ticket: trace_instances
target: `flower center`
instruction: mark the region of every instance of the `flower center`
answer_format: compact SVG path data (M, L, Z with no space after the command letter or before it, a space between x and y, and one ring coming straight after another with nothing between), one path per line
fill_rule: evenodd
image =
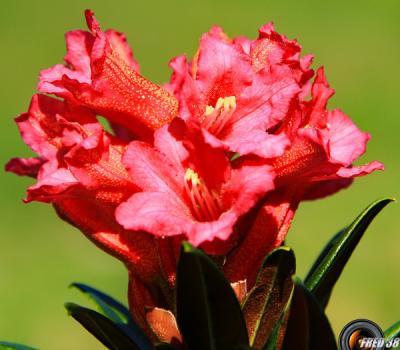
M216 136L227 124L231 118L236 108L236 96L227 96L229 97L219 98L215 106L216 107L207 106L204 114L204 118L202 124L203 127Z
M205 183L192 168L187 168L184 178L185 190L190 202L190 206L193 214L196 220L201 221L212 221L217 220L220 215L223 211L222 203L217 192L212 190L210 191Z

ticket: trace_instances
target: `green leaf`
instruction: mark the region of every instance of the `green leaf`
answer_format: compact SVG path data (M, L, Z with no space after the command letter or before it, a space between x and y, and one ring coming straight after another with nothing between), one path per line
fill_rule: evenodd
M320 253L316 260L314 262L305 279L305 284L307 281L315 272L320 266L323 260L328 254L330 252L334 245L344 232L345 232L346 228L344 228L335 234L329 241Z
M209 257L199 250L194 248L189 243L183 243L178 265L177 280L177 320L184 339L190 350L220 350L233 349L242 344L248 344L248 338L245 324L239 303L229 283L220 270Z
M80 283L72 283L70 286L78 289L90 298L97 306L100 312L116 324L138 344L142 350L148 350L153 349L153 346L141 329L134 321L128 309L124 305L108 295L90 286Z
M305 350L314 349L337 350L336 339L323 309L313 294L304 286L300 280L296 279L295 286L290 308L288 321L282 347L283 350Z
M68 313L93 335L103 344L108 348L112 350L124 350L128 349L137 350L141 350L134 340L122 329L105 316L93 310L71 303L66 303L65 306L68 311Z
M384 337L387 341L396 337L400 337L400 320L399 320L385 331L384 333Z
M331 240L317 259L305 280L305 286L312 292L323 307L325 308L329 300L330 295L335 284L339 278L345 266L353 252L369 225L378 213L389 203L394 200L390 198L386 198L377 201L368 206L349 226L341 231Z
M276 325L283 315L293 290L293 282L292 277L295 272L295 257L293 251L287 247L280 247L267 256L264 261L258 274L255 285L246 298L242 308L249 334L250 345L260 349L270 337ZM280 328L276 328L276 340Z
M0 341L0 350L39 350L36 348L31 347L24 345L15 343L3 341Z
M115 323L128 323L132 321L131 315L128 309L121 303L104 293L94 288L84 284L80 283L72 283L70 286L77 289L83 293L91 299L96 305L101 313L102 313Z

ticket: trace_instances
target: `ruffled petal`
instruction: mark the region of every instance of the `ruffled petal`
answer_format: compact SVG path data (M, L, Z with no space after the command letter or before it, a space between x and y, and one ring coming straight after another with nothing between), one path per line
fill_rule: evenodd
M329 98L332 97L335 91L331 89L327 81L325 76L323 66L317 70L317 72L312 87L312 100L306 103L304 107L306 116L306 122L309 127L325 128L327 123L327 115L328 113L326 109Z
M28 188L28 194L26 202L37 201L49 203L56 201L59 196L68 196L67 191L69 191L79 184L75 177L74 177L70 171L64 168L57 169L53 169L54 167L52 163L46 163L41 169L38 176L38 180L36 184Z
M27 176L31 177L36 178L41 167L44 163L44 160L41 158L13 158L6 164L5 169L6 171L11 172L17 175L22 176Z
M384 166L381 162L375 161L372 162L362 166L357 166L345 168L341 168L337 173L338 176L345 178L349 178L357 176L364 176L376 170L384 170Z
M77 72L81 73L86 79L83 81L89 82L91 75L91 60L90 62L91 49L93 46L95 38L88 32L81 30L74 30L66 33L66 37L67 53L64 58L65 62L72 68Z
M64 133L67 129L70 131L77 130L77 133L81 133L83 127L91 131L102 127L98 124L93 114L84 108L74 106L44 95L34 95L31 102L28 112L23 114L16 119L16 121L22 137L26 144L34 151L46 159L52 159L56 157L56 154L64 142Z
M344 113L336 109L328 114L328 126L327 136L329 139L329 157L332 162L341 164L345 167L349 166L354 161L364 153L366 149L366 145L370 138L369 134L360 131L357 127Z

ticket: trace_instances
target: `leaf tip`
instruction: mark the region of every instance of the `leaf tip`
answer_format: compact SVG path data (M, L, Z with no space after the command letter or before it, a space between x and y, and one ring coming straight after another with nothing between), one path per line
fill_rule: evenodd
M68 287L69 288L78 288L79 290L80 285L81 284L77 282L73 282L69 284Z
M195 249L190 243L185 241L185 242L182 243L182 251L185 253L189 253L194 251Z
M68 315L72 315L72 314L74 310L78 305L74 303L70 302L66 302L65 301L64 306L67 311Z

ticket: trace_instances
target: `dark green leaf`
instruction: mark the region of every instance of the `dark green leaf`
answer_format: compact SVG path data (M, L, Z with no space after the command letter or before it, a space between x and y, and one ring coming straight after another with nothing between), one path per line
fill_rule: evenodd
M124 305L108 295L90 286L80 283L74 283L70 286L78 289L90 298L98 307L100 312L101 312L108 318L115 323L137 343L142 350L151 350L153 347L150 341L139 327L133 320L129 310Z
M306 277L304 283L306 283L320 266L323 260L328 254L330 252L334 245L344 232L345 232L346 228L344 228L334 235L329 241L320 253L319 255L313 264Z
M30 347L25 345L14 343L4 341L0 341L0 350L39 350L36 348Z
M385 331L384 334L384 338L387 340L389 340L396 337L400 337L400 320L399 320Z
M339 233L339 235L334 237L318 258L316 262L305 280L305 286L314 294L321 305L325 308L328 302L332 290L335 284L342 273L343 269L350 257L369 225L378 213L389 203L394 199L387 198L374 202L369 206L355 219L353 223Z
M337 350L336 340L334 334L324 311L317 300L314 295L309 292L299 280L296 280L294 292L290 308L288 321L282 347L283 350L307 350L312 349Z
M239 303L229 283L220 270L209 257L199 250L194 248L189 243L183 243L178 265L177 280L177 320L184 339L190 350L223 350L232 349L241 344L248 344L248 338L245 324Z
M129 310L121 303L104 293L94 288L84 284L80 283L72 283L71 287L77 288L79 290L89 297L98 307L100 312L101 312L115 323L127 323L133 320L132 319Z
M266 257L258 274L255 285L248 295L242 307L249 335L250 345L256 348L261 348L269 338L275 326L282 317L289 301L293 288L293 282L292 277L295 272L295 257L293 251L287 247L280 247ZM276 329L276 340L280 328Z
M128 335L117 325L103 315L93 310L88 309L72 303L66 303L65 306L72 317L76 320L102 343L108 348L112 350L125 350L129 349L136 350L140 350L140 348L129 335Z

